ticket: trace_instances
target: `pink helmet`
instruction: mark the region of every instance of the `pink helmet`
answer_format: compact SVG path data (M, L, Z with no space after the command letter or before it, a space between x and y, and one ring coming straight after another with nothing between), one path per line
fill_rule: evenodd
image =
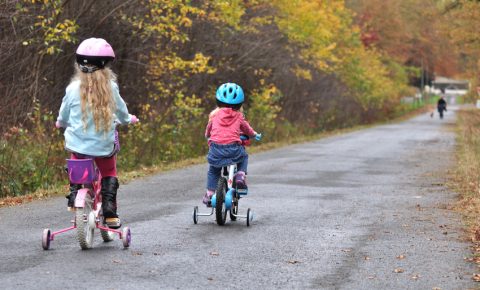
M113 49L109 43L105 40L101 38L90 38L81 42L76 51L76 60L80 67L83 72L92 72L99 69L103 69L107 63L115 59L115 55ZM85 65L92 65L97 68L90 68Z

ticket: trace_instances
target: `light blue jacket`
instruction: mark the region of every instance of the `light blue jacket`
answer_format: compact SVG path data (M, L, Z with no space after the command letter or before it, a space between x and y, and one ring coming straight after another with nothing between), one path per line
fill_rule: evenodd
M111 125L111 128L107 133L102 130L96 131L92 113L87 111L88 115L86 119L87 125L85 131L83 126L80 93L80 81L77 80L70 83L66 89L66 93L62 102L57 120L62 127L66 128L64 133L65 139L65 146L68 151L96 157L110 156L114 150L115 132L115 122L122 124L127 124L131 122L131 116L124 101L120 95L118 85L113 81L111 81L113 96L116 106L116 110L114 114L114 121Z

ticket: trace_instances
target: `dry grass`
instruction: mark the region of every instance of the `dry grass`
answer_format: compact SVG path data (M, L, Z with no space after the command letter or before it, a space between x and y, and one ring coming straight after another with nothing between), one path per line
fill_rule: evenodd
M455 192L460 193L460 198L457 204L456 209L463 214L466 225L467 238L475 244L472 248L474 253L473 257L468 259L480 266L480 166L480 110L472 108L459 111L458 115L457 130L457 164L450 184Z
M0 198L0 207L9 206L13 206L33 201L34 200L38 200L45 199L52 196L56 196L63 195L68 192L68 183L63 186L59 186L46 189L40 189L32 193L25 195L16 196L10 197Z

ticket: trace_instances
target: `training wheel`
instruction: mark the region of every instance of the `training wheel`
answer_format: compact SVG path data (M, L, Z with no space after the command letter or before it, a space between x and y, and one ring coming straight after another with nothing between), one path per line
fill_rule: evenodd
M246 217L247 215L246 221L247 227L250 226L250 225L253 220L254 215L253 211L249 208L247 209L247 213Z
M195 206L193 212L193 220L194 224L197 224L198 220L198 206Z
M48 250L50 246L50 243L51 233L50 229L45 229L43 230L42 239L42 246L44 250Z
M124 227L122 231L122 240L124 248L128 248L130 246L131 240L131 232L129 227Z

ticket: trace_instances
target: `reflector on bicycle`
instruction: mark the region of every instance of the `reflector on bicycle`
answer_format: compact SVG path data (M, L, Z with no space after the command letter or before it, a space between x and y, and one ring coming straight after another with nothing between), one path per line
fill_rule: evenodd
M92 183L95 179L95 173L96 175L93 159L67 159L67 163L69 178L71 183L80 184Z

